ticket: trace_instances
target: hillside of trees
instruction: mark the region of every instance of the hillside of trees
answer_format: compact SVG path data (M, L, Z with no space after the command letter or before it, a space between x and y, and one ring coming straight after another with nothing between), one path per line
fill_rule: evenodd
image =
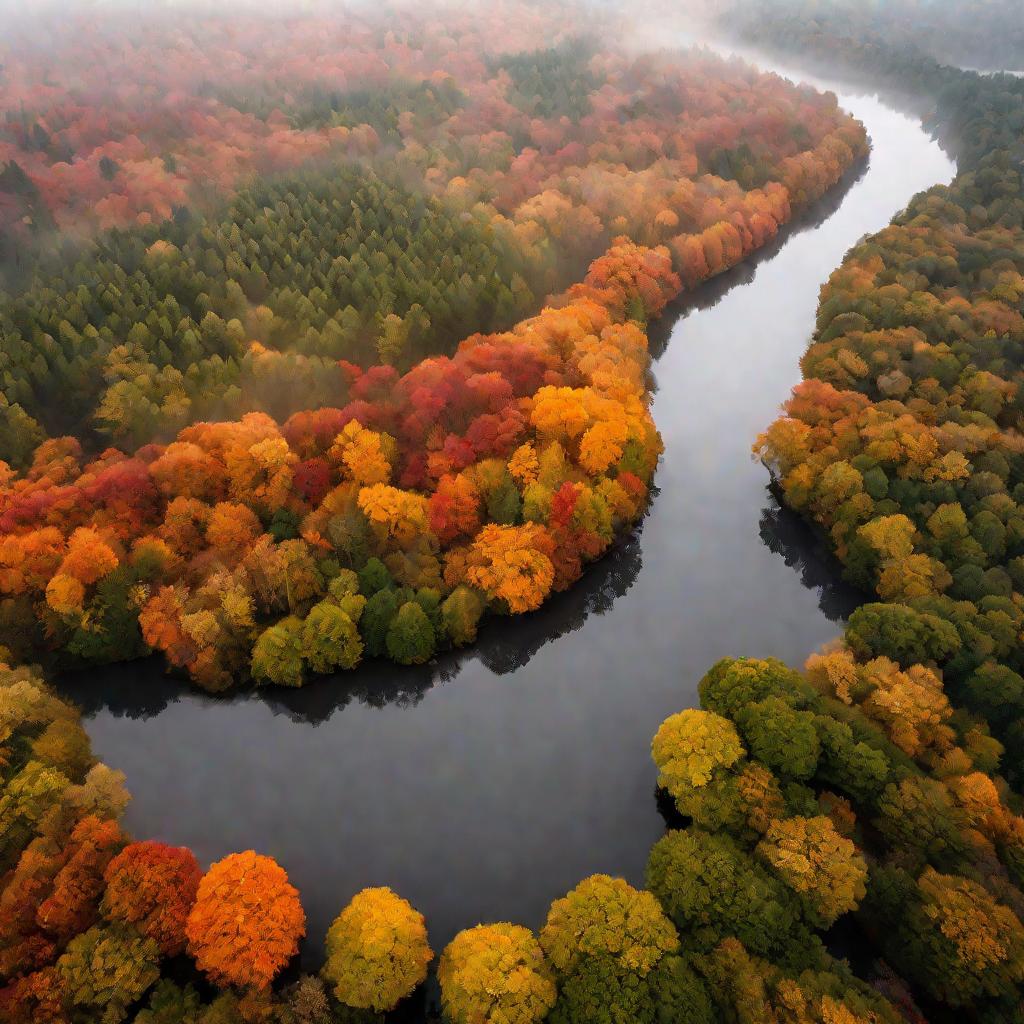
M336 404L339 358L366 367L382 362L406 371L427 355L448 354L471 332L505 330L577 280L620 234L646 246L668 245L687 288L729 267L773 237L792 212L819 198L867 148L862 129L826 97L695 51L685 59L635 56L580 40L488 55L489 29L453 14L448 36L416 33L412 14L408 38L381 37L357 14L285 21L296 47L320 29L312 52L322 59L297 65L275 20L255 19L238 32L229 16L170 31L161 21L106 34L91 25L54 29L61 66L41 83L38 55L28 43L0 54L15 119L0 144L0 223L0 339L0 458L21 470L42 440L71 433L91 452L169 440L188 423L264 410L279 420L313 404ZM119 149L130 141L148 168L160 153L174 164L175 199L166 201L156 180L128 178ZM83 175L92 166L104 194L54 184L53 175ZM275 137L291 139L290 159L266 162L257 153ZM28 103L60 154L33 144ZM553 24L530 14L534 43L557 39ZM231 171L208 166L223 144L231 146ZM225 129L241 119L244 143ZM218 138L197 135L196 119ZM35 221L23 204L46 211ZM347 29L341 52L330 48ZM522 38L523 25L503 40Z

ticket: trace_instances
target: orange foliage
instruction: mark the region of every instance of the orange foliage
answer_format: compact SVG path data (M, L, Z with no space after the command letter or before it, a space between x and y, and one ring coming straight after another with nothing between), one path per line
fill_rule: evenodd
M290 885L283 869L271 858L248 851L230 855L213 865L200 881L196 899L186 923L187 946L198 966L214 983L265 990L276 975L297 952L299 939L305 934L305 917L296 890Z

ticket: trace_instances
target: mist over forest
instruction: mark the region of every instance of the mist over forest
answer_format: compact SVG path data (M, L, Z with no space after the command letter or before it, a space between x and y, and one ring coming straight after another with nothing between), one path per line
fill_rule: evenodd
M1019 0L782 0L405 2L141 0L0 1L0 1021L18 1024L840 1024L1024 1024L1024 21Z

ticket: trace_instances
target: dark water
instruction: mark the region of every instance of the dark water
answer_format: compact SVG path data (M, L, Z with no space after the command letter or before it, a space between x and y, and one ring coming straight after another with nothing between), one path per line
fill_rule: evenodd
M358 889L388 883L427 914L433 946L439 950L458 929L486 920L540 924L551 901L595 871L641 881L648 849L664 828L655 803L649 740L664 716L695 703L697 680L713 661L725 655L774 655L799 665L808 653L837 634L854 601L804 528L772 501L764 469L750 458L750 445L799 377L797 361L809 338L820 284L859 236L883 226L914 192L952 176L953 165L913 121L872 98L842 94L841 103L867 124L875 146L869 168L811 222L791 231L774 251L716 283L655 340L655 419L667 444L651 513L641 528L574 588L531 617L489 624L477 649L418 670L376 665L293 692L261 692L214 700L165 679L156 663L120 667L62 681L84 707L95 750L109 765L125 771L134 798L125 821L132 833L192 847L203 863L251 847L278 858L300 890L310 923L304 959L316 964L328 923Z

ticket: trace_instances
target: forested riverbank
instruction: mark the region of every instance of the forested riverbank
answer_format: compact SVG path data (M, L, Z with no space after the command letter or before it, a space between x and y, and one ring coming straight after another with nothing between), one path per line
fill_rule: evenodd
M922 1020L1017 1020L1024 967L1024 930L1021 926L1019 780L1021 598L1015 560L1021 557L1019 405L1024 205L1020 177L1024 90L1019 78L959 71L870 35L845 36L827 9L810 14L797 3L749 24L751 37L909 95L957 156L958 177L917 196L889 228L855 245L822 291L813 343L801 362L805 380L754 448L772 471L784 501L816 524L842 562L846 578L879 598L854 612L841 643L809 659L802 677L765 662L722 663L707 677L702 694L703 717L686 722L687 730L724 730L760 768L840 794L846 806L827 815L867 859L855 916L865 941L908 981ZM727 816L721 806L729 781L711 781L676 789L680 809L706 828L739 836L751 821ZM789 823L789 850L812 866L827 840L807 822ZM761 838L755 855L772 857Z
M377 312L358 324L327 291L295 295L340 273L325 262L304 278L317 206L285 188L261 214L253 191L237 193L244 226L186 219L105 236L112 280L129 252L135 315L165 286L186 316L136 318L131 354L112 346L131 318L87 302L81 261L46 281L15 321L80 388L79 438L42 440L60 421L28 393L6 421L18 455L4 485L4 640L20 660L48 647L68 666L121 660L155 648L207 690L248 680L285 687L214 701L128 667L71 682L90 732L32 669L3 669L2 1009L16 1020L322 1024L330 1020L419 1019L435 944L442 1010L451 1022L872 1022L1017 1019L1024 952L1020 807L1012 783L1019 597L1016 591L1016 336L1021 306L1015 86L936 69L943 99L933 120L961 163L954 183L917 197L881 234L855 245L823 295L804 385L758 445L784 500L820 529L857 588L881 598L852 612L844 640L791 670L861 598L835 584L835 567L768 497L762 468L742 458L795 378L823 270L918 190L953 170L920 129L880 101L849 93L840 104L702 53L701 74L720 68L721 93L700 84L707 121L691 121L696 81L665 87L674 57L641 67L571 50L491 59L504 99L463 89L474 112L529 112L519 128L549 161L543 177L514 129L470 175L430 133L483 138L456 93L392 89L381 99L299 93L284 130L274 96L251 104L229 88L210 95L277 133L346 130L329 138L373 149L362 116L391 160L438 159L440 191L422 210L427 239L452 238L482 273L458 280L460 316L476 301L500 319L547 290L530 282L588 256L591 271L539 314L411 366L423 345L450 348L442 307L417 290L363 286L354 302ZM207 384L171 373L187 333L238 387L240 420L163 432L202 415ZM733 287L696 294L648 377L645 327L679 293L725 271ZM299 394L334 388L339 407L299 412L248 376L266 358L282 382L313 366ZM360 169L349 191L382 200L373 216L411 206L405 183L367 181ZM488 223L500 234L509 301L500 311L478 230ZM409 262L392 236L364 254L347 219L350 260ZM289 967L306 931L327 937L313 976ZM149 418L107 415L145 409L123 384L161 380ZM591 140L583 183L580 145L618 119L621 148L613 154ZM480 656L434 653L475 640L483 607L523 619L482 621ZM865 122L875 147L867 174L852 181L863 131L843 110ZM910 95L928 80L926 62L902 83L891 53L892 82ZM382 654L409 666L397 677L373 665L329 675ZM96 440L114 427L139 448L101 451ZM674 103L682 122L670 143L653 141ZM813 109L823 132L812 148L798 129ZM640 754L652 733L659 802ZM212 289L213 254L237 288ZM55 294L73 332L45 320ZM274 211L293 227L272 245ZM814 204L839 185L838 209Z

